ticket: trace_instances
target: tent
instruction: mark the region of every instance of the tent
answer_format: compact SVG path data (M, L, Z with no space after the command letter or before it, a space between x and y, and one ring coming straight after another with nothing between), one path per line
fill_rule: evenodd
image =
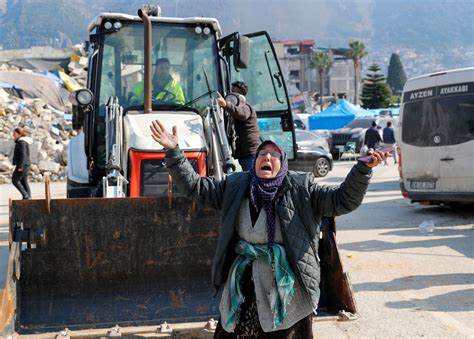
M309 129L312 130L325 129L323 130L332 129L337 129L343 127L353 120L355 117L364 116L369 116L373 115L365 109L358 107L344 99L322 111L308 118L309 125Z

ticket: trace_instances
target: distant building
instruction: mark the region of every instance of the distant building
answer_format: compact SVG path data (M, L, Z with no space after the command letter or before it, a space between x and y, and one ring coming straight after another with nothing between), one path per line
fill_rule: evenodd
M320 89L319 75L318 72L310 67L311 59L315 52L326 52L330 54L333 61L332 66L328 74L323 76L323 97L327 97L332 96L338 99L345 98L353 103L354 89L354 72L353 61L345 57L344 54L347 49L339 48L314 48L315 40L305 39L307 40L282 40L273 42L287 86L291 91L290 96L298 95L295 90L301 93L307 92L310 96L315 93L319 93ZM359 83L358 88L360 94L362 79L360 72L360 66L358 75Z
M287 40L275 41L273 42L282 70L283 75L288 85L294 85L301 92L311 91L310 85L311 85L311 75L308 71L311 58L313 52L314 40L306 39L308 40Z
M323 96L334 96L339 99L346 98L349 102L354 102L354 68L352 59L345 58L345 52L349 49L339 48L319 48L314 51L317 52L325 52L329 53L332 59L332 66L328 74L323 77ZM319 93L319 73L315 70L310 70L314 75L316 89ZM361 67L358 68L358 92L361 93L362 86Z

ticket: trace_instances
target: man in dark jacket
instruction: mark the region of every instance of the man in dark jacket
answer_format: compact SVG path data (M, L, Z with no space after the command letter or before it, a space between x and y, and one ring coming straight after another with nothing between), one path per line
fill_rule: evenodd
M28 182L28 177L30 169L31 161L30 163L29 140L26 133L22 127L16 127L13 132L13 136L15 143L14 153L13 158L13 165L16 166L13 173L12 178L12 182L15 187L19 190L22 195L23 199L31 199L31 193L30 188Z
M320 224L322 217L346 214L359 206L363 200L371 175L371 168L380 164L387 155L371 150L367 153L373 156L370 164L357 163L340 186L321 186L316 183L312 172L304 174L288 171L287 157L281 147L271 141L265 141L257 149L256 158L250 172L234 173L221 180L211 177L201 177L196 173L179 148L176 125L171 135L157 119L151 125L152 137L166 149L165 162L169 172L180 191L204 206L223 211L216 250L212 266L212 281L217 291L223 289L220 311L222 315L214 338L228 337L230 331L235 334L251 333L250 337L259 337L269 332L287 338L293 333L305 338L312 338L312 314L317 308L319 300L320 266L318 253ZM250 286L250 293L242 297L241 292L235 285L246 286L245 276ZM255 228L262 225L264 219L263 238L251 240L257 234ZM271 298L279 298L278 302L270 303ZM278 305L270 310L269 304ZM254 277L250 283L249 275Z
M396 145L395 146L396 141L393 128L390 126L392 125L391 121L387 121L386 126L383 130L383 142L385 146L390 146L394 148L394 150ZM394 164L397 164L396 154L395 150L393 152ZM385 158L384 163L384 165L388 165L388 164Z
M234 120L235 131L237 135L236 146L234 156L238 161L244 171L249 171L253 164L255 152L260 144L260 137L256 111L249 103L245 102L245 96L248 91L248 87L243 81L237 81L232 84L231 92L240 94L240 101L238 105L225 100L221 95L218 99L219 106L223 107L225 111L231 115Z
M381 141L382 141L382 139L378 131L377 130L377 125L375 121L372 122L372 127L368 129L367 130L365 136L364 144L369 148L376 149Z

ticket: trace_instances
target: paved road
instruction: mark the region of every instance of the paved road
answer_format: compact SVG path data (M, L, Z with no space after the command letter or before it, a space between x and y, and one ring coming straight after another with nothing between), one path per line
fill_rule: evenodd
M412 204L400 195L397 170L393 165L377 167L363 205L352 213L337 218L339 244L346 270L350 273L359 309L359 319L353 322L321 323L315 325L315 334L320 338L422 338L474 338L474 250L473 241L474 213L472 206L455 210L443 207ZM433 220L435 224L434 232L429 235L420 234L417 227L425 220ZM324 181L330 183L339 182L342 178L338 170ZM338 164L339 170L348 165Z
M398 175L395 165L377 167L363 205L352 213L337 218L339 245L345 268L350 274L359 309L358 320L349 322L317 322L314 326L314 333L317 338L474 338L474 248L473 244L474 212L472 208L452 209L443 207L412 204L401 197L398 187ZM4 184L1 188L0 213L0 227L6 227L8 220L8 197L19 198L19 194L10 186ZM322 184L336 184L341 182L352 166L352 162L337 162L334 169L327 178L318 179ZM435 225L434 233L428 235L420 234L417 227L425 220L433 220ZM65 196L65 183L53 183L51 189L53 197ZM35 199L44 196L42 185L35 184L33 189ZM6 246L0 246L1 260L5 260ZM7 239L6 233L1 233L2 239ZM1 269L0 281L5 274Z

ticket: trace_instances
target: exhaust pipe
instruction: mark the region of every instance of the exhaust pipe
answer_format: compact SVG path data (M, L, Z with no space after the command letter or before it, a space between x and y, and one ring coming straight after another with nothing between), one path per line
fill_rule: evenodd
M150 18L146 12L140 9L138 11L138 15L142 20L144 24L144 88L144 113L152 113L152 102L151 98L152 82L152 52L151 48L152 42L152 33L151 22Z

